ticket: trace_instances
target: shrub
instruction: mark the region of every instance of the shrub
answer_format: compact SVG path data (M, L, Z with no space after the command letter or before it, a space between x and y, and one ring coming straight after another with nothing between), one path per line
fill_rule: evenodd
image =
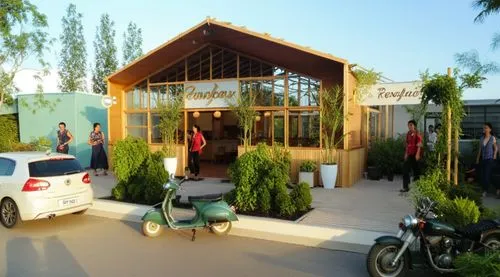
M136 203L142 203L144 198L144 184L133 182L132 183L128 183L126 188L127 190L127 194L128 198Z
M445 204L448 199L446 193L443 192L440 187L444 179L443 173L438 169L431 172L426 176L421 177L418 181L416 181L412 189L412 201L416 209L419 205L420 201L424 198L428 197L430 199L434 202L436 202L435 213L440 214L444 204Z
M469 224L478 222L480 215L479 209L475 202L471 200L459 197L452 200L447 200L442 206L443 220L448 223L456 227L463 227Z
M235 189L232 190L224 194L224 201L225 201L230 205L232 205L235 201Z
M149 148L147 144L143 139L131 137L130 136L125 139L118 141L113 149L113 166L114 172L118 180L126 183L129 179L131 177L137 174L138 170L149 155L150 153Z
M277 191L275 199L275 208L278 212L280 216L285 217L290 217L295 214L296 211L295 206L291 199L291 198L286 189L281 188Z
M315 172L317 170L317 166L316 162L315 162L311 160L305 160L307 161L303 161L300 166L300 172Z
M121 182L119 182L112 190L112 194L115 199L120 200L125 200L126 198L126 191L127 189L125 184Z
M272 208L272 201L270 192L268 188L264 186L262 187L261 187L258 193L258 211L262 213L263 214L268 215Z
M147 173L145 177L144 187L144 199L147 204L152 204L160 202L164 198L165 194L163 186L168 180L168 174L165 170L163 164L163 159L164 155L163 152L158 152L151 154L145 163L146 165L146 171Z
M308 211L312 202L312 196L310 192L310 188L308 184L304 182L302 182L293 188L292 192L291 192L290 196L295 204L296 211L301 212L303 212Z
M455 199L459 197L464 198L466 198L475 202L478 207L482 207L482 200L481 193L478 186L472 184L464 183L462 184L457 185L459 186L449 186L449 188L448 195L451 200Z
M46 151L52 148L52 142L46 137L39 137L37 138L31 138L30 144L32 147L34 151Z
M0 152L7 152L12 151L11 145L17 143L19 140L19 136L18 123L16 117L12 115L0 115L0 133L2 134L0 137Z
M496 219L500 218L500 208L499 211L498 211L484 207L483 206L480 210L481 214L480 216L480 220L487 220Z
M500 276L500 251L495 251L493 252L489 252L484 255L480 255L472 253L466 253L459 256L455 259L454 263L455 267L459 269L458 272L459 275L465 277L496 277Z

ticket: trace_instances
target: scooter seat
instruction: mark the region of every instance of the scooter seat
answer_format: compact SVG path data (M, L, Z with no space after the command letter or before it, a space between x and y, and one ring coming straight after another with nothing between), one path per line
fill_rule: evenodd
M188 200L189 202L196 201L215 202L220 201L223 199L223 194L206 194L208 195L194 196L188 196Z

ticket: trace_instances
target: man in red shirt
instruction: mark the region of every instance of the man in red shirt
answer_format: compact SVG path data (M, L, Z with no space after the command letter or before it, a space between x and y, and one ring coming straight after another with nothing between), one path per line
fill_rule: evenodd
M406 136L406 147L404 159L403 170L403 188L400 192L405 192L409 191L410 177L410 172L412 169L414 177L414 181L418 179L419 175L419 161L421 157L422 139L416 128L418 126L414 120L410 120L408 123L408 128L409 130Z

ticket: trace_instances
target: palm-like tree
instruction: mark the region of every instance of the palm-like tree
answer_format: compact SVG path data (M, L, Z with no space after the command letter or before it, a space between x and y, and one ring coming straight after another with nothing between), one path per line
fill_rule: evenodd
M481 9L481 11L476 17L474 20L476 22L483 22L485 18L492 14L499 13L500 11L500 0L475 0L473 4L474 8Z

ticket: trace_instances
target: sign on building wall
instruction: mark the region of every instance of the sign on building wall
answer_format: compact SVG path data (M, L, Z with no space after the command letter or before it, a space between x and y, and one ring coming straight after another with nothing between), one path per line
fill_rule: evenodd
M238 95L238 80L232 81L204 82L189 82L185 83L185 108L221 108L228 107L230 103L234 103Z
M422 82L418 81L413 82L391 83L376 84L367 90L366 94L361 100L361 105L367 106L400 105L409 105L420 104L422 95L421 90Z

